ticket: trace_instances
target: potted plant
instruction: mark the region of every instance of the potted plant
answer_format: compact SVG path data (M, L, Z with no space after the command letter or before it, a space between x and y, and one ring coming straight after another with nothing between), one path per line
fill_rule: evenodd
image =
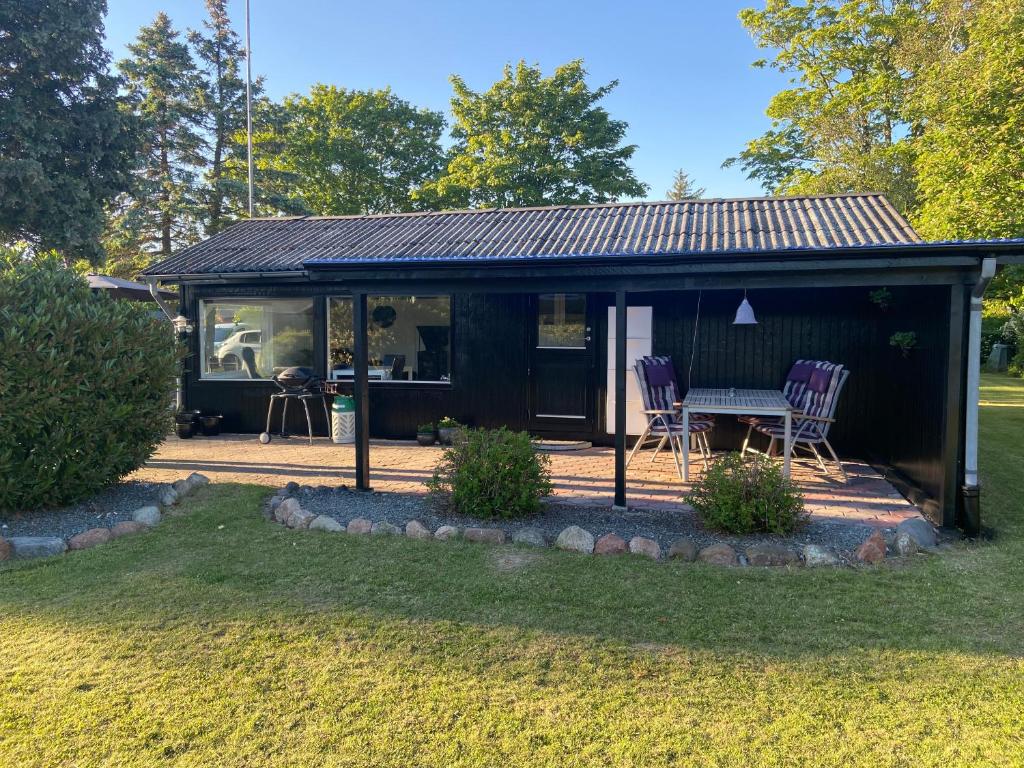
M199 425L199 412L194 410L179 410L175 415L175 422L176 432L179 438L184 439L189 439L198 431Z
M436 439L435 429L435 425L431 423L426 424L422 424L418 426L416 438L419 445L424 446L430 446L434 444Z
M450 417L446 416L439 420L437 425L438 429L438 437L442 445L451 445L454 434L462 425L457 421Z
M890 338L890 345L900 350L904 358L909 357L910 351L917 345L917 337L915 332L911 331L900 331L893 334Z

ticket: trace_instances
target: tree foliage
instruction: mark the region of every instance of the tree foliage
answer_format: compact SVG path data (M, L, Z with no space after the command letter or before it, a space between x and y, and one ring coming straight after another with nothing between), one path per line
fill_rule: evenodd
M763 135L749 142L739 156L726 160L726 165L738 164L772 193L812 194L869 191L884 192L900 210L907 211L916 203L912 169L915 154L910 143L902 140L910 128L904 110L909 71L905 48L916 21L921 0L767 0L764 9L745 9L739 16L759 47L775 51L773 59L756 61L754 66L768 66L790 75L792 86L775 95L766 108L772 127Z
M920 38L929 42L929 50L942 52L924 67L914 83L910 104L915 120L923 127L917 142L917 178L922 202L914 221L922 236L939 239L1024 236L1024 5L1018 0L982 0L965 7L964 2L935 3L922 26Z
M105 0L28 0L0 3L0 236L9 241L25 239L41 249L58 249L69 261L77 257L100 260L99 236L104 226L104 204L130 184L129 167L134 138L130 117L119 111L116 80L108 73L109 55L102 46Z
M119 64L124 80L128 106L139 118L143 132L142 150L137 163L135 185L130 195L118 201L112 218L116 232L130 243L129 253L156 250L162 258L169 256L175 246L192 242L199 236L199 203L197 193L197 169L203 162L204 139L200 132L202 113L200 106L202 82L190 50L165 13L160 12L152 24L141 29L135 42L127 46L132 56Z
M309 95L291 95L280 104L265 101L258 105L253 137L257 176L256 190L261 212L310 212L321 215L365 214L408 211L425 206L413 193L437 175L443 166L444 152L439 142L446 122L440 113L416 107L394 95L389 89L360 91L319 84L313 87ZM229 175L240 180L245 172L244 157L229 162Z
M679 169L675 174L672 186L666 193L666 199L676 201L699 199L703 197L706 191L704 187L698 187L685 170Z
M455 122L451 133L455 144L445 173L422 194L433 195L445 205L498 207L607 202L646 194L647 187L636 179L628 164L637 147L623 144L628 124L612 118L598 103L616 87L617 80L592 90L588 85L582 60L575 60L559 67L548 78L537 68L523 62L505 67L503 77L484 92L475 92L457 74L451 77L454 93L451 106Z
M199 121L207 138L203 162L205 183L199 189L203 229L208 235L218 232L230 221L247 211L247 186L225 174L229 157L246 163L247 144L238 136L246 130L246 87L242 72L245 62L245 52L238 35L232 28L225 0L206 0L207 15L203 30L189 30L188 39L194 50L201 76L198 107ZM262 78L257 78L252 84L253 97L258 98L262 90Z

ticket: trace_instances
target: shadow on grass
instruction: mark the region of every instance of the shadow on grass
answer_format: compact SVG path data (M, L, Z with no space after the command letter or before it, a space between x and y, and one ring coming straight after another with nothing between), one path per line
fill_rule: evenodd
M998 547L979 545L939 557L923 556L909 566L886 566L865 571L729 569L690 564L654 563L633 557L599 558L544 550L520 563L500 556L509 549L458 542L442 543L288 530L264 521L258 509L267 489L241 485L214 485L197 493L184 516L169 519L155 531L63 558L0 566L0 613L108 628L230 622L293 623L312 615L334 617L338 621L431 622L570 636L590 642L644 644L785 658L868 649L948 650L1011 655L1023 655L1024 578L1019 570L1020 542L1011 540Z

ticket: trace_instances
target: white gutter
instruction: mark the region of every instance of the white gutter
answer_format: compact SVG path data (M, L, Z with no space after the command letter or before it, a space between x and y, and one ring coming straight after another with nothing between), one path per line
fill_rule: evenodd
M180 314L174 314L166 300L161 296L157 279L150 279L148 284L150 293L172 325L177 339L180 335L190 333L192 328L186 317ZM183 410L184 404L183 381L179 367L179 373L175 379L175 406L177 411Z
M970 307L968 353L966 406L965 455L965 487L975 490L978 486L978 427L979 413L981 354L982 305L983 295L996 271L996 257L987 257L982 260L981 273L971 292Z

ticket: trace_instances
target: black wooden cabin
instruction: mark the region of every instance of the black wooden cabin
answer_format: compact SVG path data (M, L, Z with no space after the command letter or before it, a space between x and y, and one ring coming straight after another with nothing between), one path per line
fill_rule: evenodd
M448 415L473 426L505 426L538 434L618 447L617 504L626 502L625 474L621 467L630 413L636 409L627 368L636 354L672 355L681 385L778 388L797 357L841 361L852 373L839 405L833 443L842 455L868 459L941 524L958 523L972 417L967 402L971 292L984 289L983 264L1021 260L1021 241L924 243L883 197L873 195L691 201L345 217L300 217L246 220L146 270L149 282L181 284L180 312L192 325L183 377L185 406L223 414L226 431L262 432L274 367L303 364L351 389L357 398L357 461L360 484L369 485L368 438L412 438L418 426ZM714 432L715 448L737 448L742 434L723 419ZM733 316L745 294L755 309L758 325L733 325ZM914 332L917 343L908 351L889 344L896 332ZM326 435L322 412L316 428Z

